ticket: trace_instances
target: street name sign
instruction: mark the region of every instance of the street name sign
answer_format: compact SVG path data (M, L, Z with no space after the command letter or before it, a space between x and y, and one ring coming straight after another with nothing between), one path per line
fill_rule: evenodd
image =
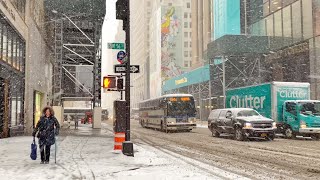
M125 49L124 45L125 47L124 43L108 43L108 49L115 49L124 50Z
M126 65L115 65L114 68L114 72L117 73L126 73ZM140 66L138 65L130 65L130 73L140 73Z

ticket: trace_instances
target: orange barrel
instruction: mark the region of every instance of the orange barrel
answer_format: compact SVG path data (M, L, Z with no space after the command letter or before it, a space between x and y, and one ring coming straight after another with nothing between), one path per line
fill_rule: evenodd
M125 132L117 132L115 133L114 142L115 142L114 146L114 150L122 150L122 144L125 140Z

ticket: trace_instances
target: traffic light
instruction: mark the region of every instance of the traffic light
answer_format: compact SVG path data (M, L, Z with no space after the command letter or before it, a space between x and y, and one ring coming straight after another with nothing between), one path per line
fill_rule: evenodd
M124 83L123 85L124 79L122 78L118 78L117 81L117 89L119 90L123 90L124 88Z
M116 88L116 77L105 76L104 78L103 76L103 88Z

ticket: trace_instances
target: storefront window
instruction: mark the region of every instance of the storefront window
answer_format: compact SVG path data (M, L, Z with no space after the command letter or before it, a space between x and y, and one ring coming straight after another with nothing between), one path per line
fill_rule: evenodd
M295 12L293 13L292 14L292 26L293 36L293 40L294 42L298 42L301 41L302 36L301 21L301 9L300 0L292 4L292 12Z
M11 99L11 126L16 126L17 124L17 97L15 92L14 94L10 95L12 96Z
M310 0L304 0L302 1L303 23L303 35L304 39L308 39L312 37L313 35L313 26L312 21L313 23L312 14L312 1Z
M8 46L7 51L7 57L8 61L7 61L11 66L12 64L12 34L10 30L8 30L7 43L7 48Z
M17 58L16 53L16 37L13 36L12 41L12 58L13 64L12 64L14 68L18 69L17 66L17 61L16 56Z
M34 107L34 126L36 126L36 125L39 120L41 116L41 97L42 99L41 93L40 93L36 91L35 90L34 97L34 104L35 102Z
M2 38L3 36L2 49L2 60L8 62L7 53L7 27L5 26L3 26L3 33Z

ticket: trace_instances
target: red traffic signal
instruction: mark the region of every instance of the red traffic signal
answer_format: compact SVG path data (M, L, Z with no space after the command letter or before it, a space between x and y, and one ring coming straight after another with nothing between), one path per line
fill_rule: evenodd
M116 77L105 76L104 78L103 76L103 88L116 88Z

